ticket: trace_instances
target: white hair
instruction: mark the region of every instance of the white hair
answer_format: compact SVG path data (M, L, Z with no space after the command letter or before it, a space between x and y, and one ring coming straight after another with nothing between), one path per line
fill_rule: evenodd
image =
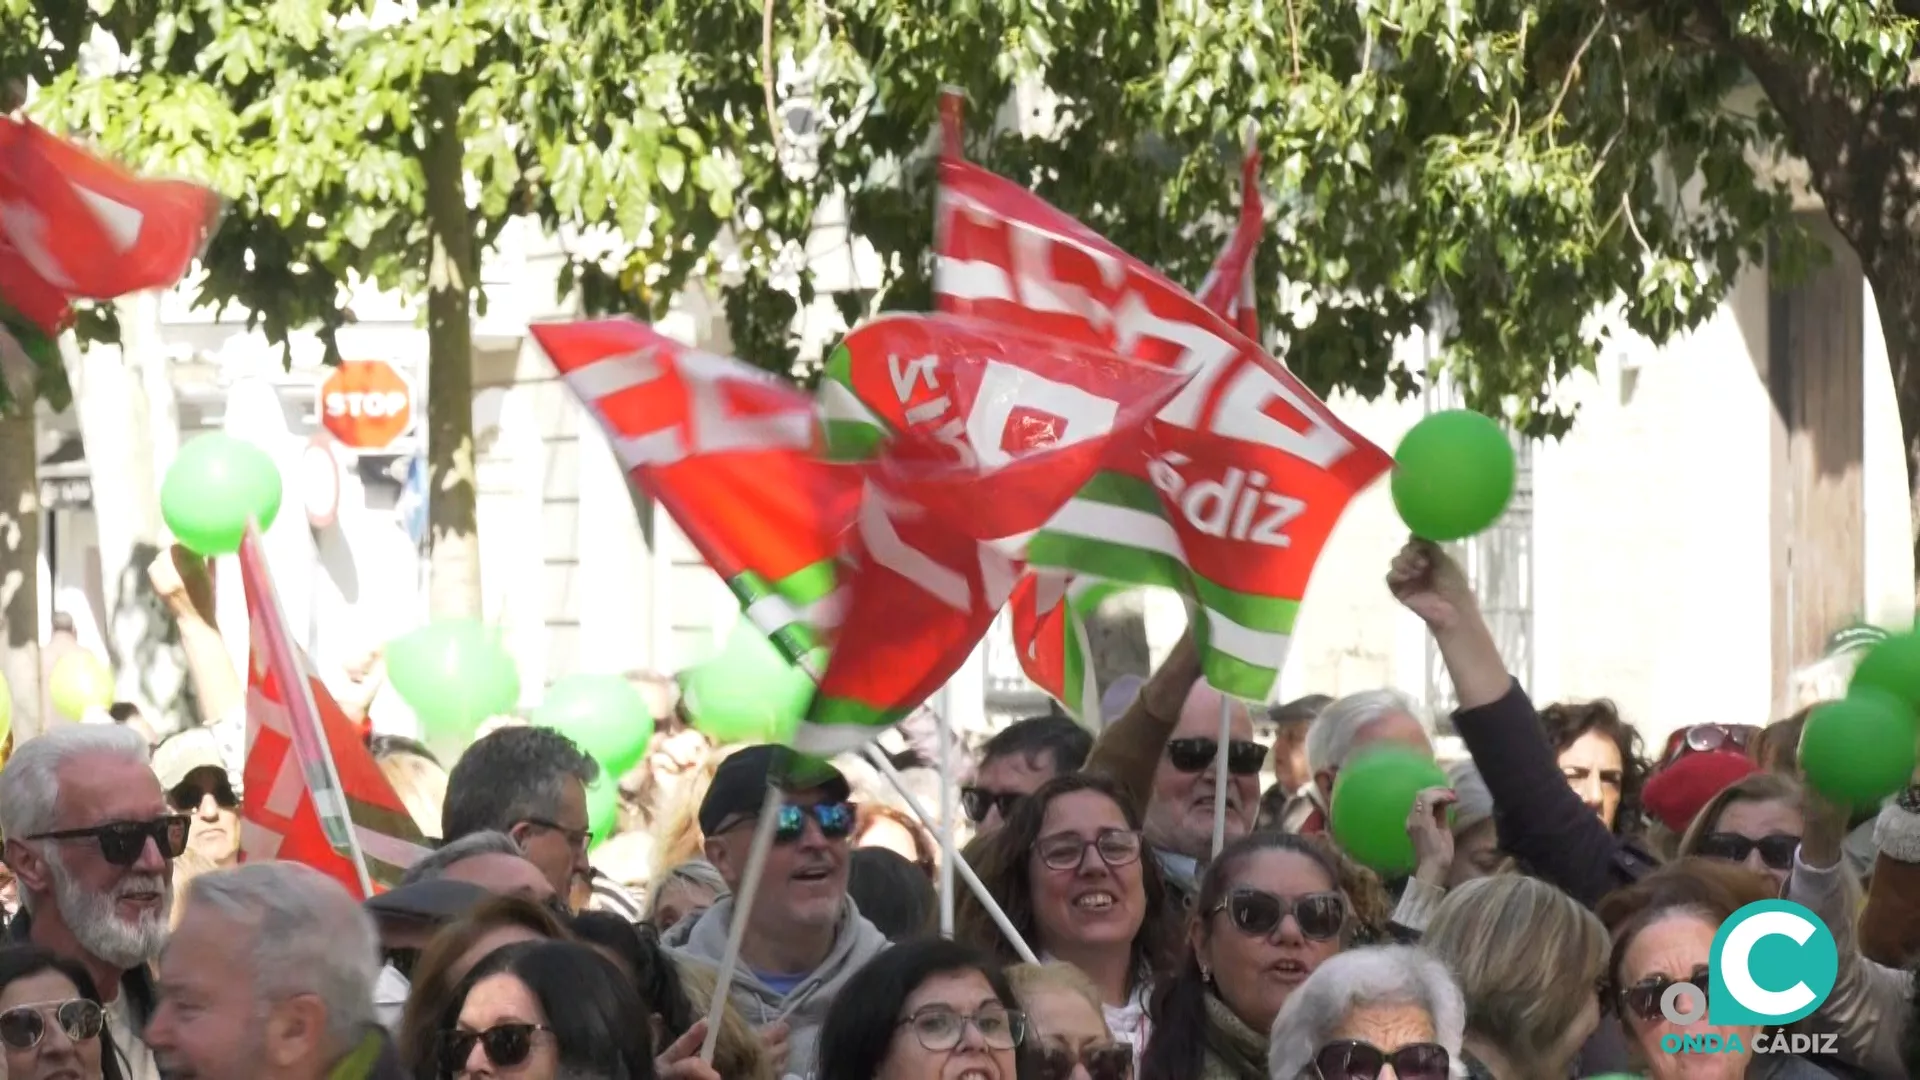
M1418 720L1418 705L1407 695L1393 689L1379 689L1352 694L1329 704L1312 722L1306 737L1306 750L1309 769L1315 772L1340 768L1353 749L1356 738L1369 725L1389 715L1405 714Z
M1355 1008L1370 1006L1399 1005L1421 1008L1431 1017L1436 1041L1449 1052L1454 1076L1467 1076L1461 1057L1466 1013L1463 995L1448 969L1429 952L1414 946L1386 946L1351 950L1331 957L1291 994L1275 1020L1270 1037L1269 1059L1271 1080L1297 1080L1310 1069L1316 1052Z
M518 843L505 833L490 829L468 834L445 844L416 860L406 871L401 880L401 886L442 878L453 865L468 859L484 855L502 855L523 856L524 852Z
M64 764L77 758L91 756L114 756L142 766L150 764L150 752L145 738L123 725L62 724L18 745L0 773L0 833L8 839L20 839L55 829L60 798L59 771Z
M268 860L197 875L187 886L188 918L208 909L252 933L247 975L251 977L253 997L269 1002L307 993L319 997L326 1009L327 1049L335 1054L351 1047L376 1020L372 991L382 964L375 922L341 884L312 867L290 862Z

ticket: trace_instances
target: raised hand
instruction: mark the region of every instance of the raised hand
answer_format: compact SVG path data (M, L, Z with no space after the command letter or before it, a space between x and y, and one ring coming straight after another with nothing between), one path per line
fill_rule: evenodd
M1387 577L1387 585L1396 599L1422 619L1436 635L1478 617L1477 602L1462 570L1441 548L1430 542L1416 539L1408 542L1394 559Z
M155 558L148 566L149 582L176 620L195 620L211 625L216 621L213 583L206 561L183 546L176 544Z
M1446 817L1447 810L1459 800L1457 794L1449 788L1435 787L1423 790L1416 795L1407 820L1406 829L1414 849L1416 861L1415 877L1429 884L1439 886L1445 883L1455 855L1453 836Z

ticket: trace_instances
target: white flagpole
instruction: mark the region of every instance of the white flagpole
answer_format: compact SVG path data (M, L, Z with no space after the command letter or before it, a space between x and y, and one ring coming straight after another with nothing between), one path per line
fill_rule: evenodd
M1227 799L1231 778L1228 770L1231 729L1232 698L1222 692L1221 698L1217 752L1215 762L1215 798L1212 855L1217 858L1225 844L1225 834Z
M701 1050L701 1059L709 1065L713 1062L730 992L750 914L774 835L783 801L783 792L770 780L752 840L740 888L733 896L734 907L724 954L717 972L707 1017L707 1031Z
M937 737L939 745L938 766L941 800L941 818L937 832L941 846L941 864L939 870L940 933L950 940L955 934L955 878L957 855L954 839L955 821L955 788L951 768L953 752L951 724L944 709L936 711Z

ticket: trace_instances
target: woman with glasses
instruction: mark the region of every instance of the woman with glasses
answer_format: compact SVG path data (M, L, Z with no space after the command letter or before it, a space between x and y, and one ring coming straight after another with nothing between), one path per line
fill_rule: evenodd
M1007 969L1006 976L1028 1020L1028 1031L1023 1050L1035 1073L1035 1080L1131 1080L1133 1073L1132 1049L1114 1039L1105 1021L1098 993L1086 976L1071 965L1057 964L1023 964Z
M517 1080L557 1080L564 1077L588 1076L603 1080L654 1080L655 1070L644 1010L631 984L606 957L591 947L571 942L535 942L509 946L487 956L468 973L441 1014L436 1043L437 1080L471 1080L482 1077L512 1076Z
M1707 801L1683 835L1677 852L1680 857L1693 856L1743 864L1752 871L1772 877L1779 895L1784 893L1805 828L1804 795L1799 784L1790 778L1772 773L1754 773L1732 784Z
M486 901L465 916L441 929L421 953L412 970L412 981L398 1032L399 1054L418 1080L440 1080L438 1061L438 1031L451 1002L455 1002L457 989L476 966L497 950L526 943L567 939L571 935L554 910L524 898L500 896Z
M103 1007L92 979L82 966L37 946L21 945L0 949L0 1045L5 1063L0 1075L10 1080L121 1080L126 1074L105 1024Z
M1116 784L1097 773L1058 776L1015 804L1004 826L970 846L966 857L1022 938L1044 960L1061 960L1081 969L1099 990L1107 1023L1114 1036L1140 1053L1151 1031L1145 1005L1154 971L1170 970L1176 932L1158 861L1142 857L1141 819ZM956 926L959 938L991 951L1007 964L1019 960L990 917L968 892L957 897Z
M1444 1080L1462 1073L1453 1070L1461 1051L1466 1009L1460 991L1444 965L1416 946L1389 946L1351 950L1328 960L1291 995L1272 1028L1269 1057L1272 1080Z
M1777 896L1771 878L1718 860L1684 859L1606 898L1597 911L1613 938L1604 983L1604 1004L1618 1013L1635 1051L1636 1064L1656 1080L1829 1080L1834 1075L1802 1057L1781 1052L1755 1053L1756 1040L1766 1032L1760 1025L1714 1026L1706 1019L1683 1025L1667 1018L1663 1003L1678 983L1691 987L1670 997L1682 1017L1709 1006L1710 955L1721 924L1744 906ZM1739 1050L1709 1054L1669 1053L1673 1036L1717 1036L1726 1048L1738 1037Z
M929 939L899 945L881 954L852 976L833 1003L820 1034L816 1080L1025 1080L1017 1053L1026 1035L1026 1020L1000 967L987 956L956 942Z
M1605 972L1610 943L1604 926L1592 912L1544 882L1514 874L1471 881L1451 891L1436 909L1421 944L1453 973L1467 1002L1467 1021L1462 1056L1467 1075L1475 1080L1527 1080L1569 1077L1582 1046L1596 1030L1601 1016L1596 991Z
M1311 840L1289 834L1255 833L1230 844L1211 863L1200 881L1188 935L1189 953L1154 998L1154 1032L1143 1058L1140 1080L1265 1080L1269 1029L1290 995L1351 940L1355 925L1336 863Z

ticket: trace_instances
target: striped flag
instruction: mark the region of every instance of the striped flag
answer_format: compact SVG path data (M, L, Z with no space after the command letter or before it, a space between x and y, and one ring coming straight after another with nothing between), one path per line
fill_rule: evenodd
M1092 575L1044 571L1029 572L1017 585L1010 601L1012 634L1017 656L1027 676L1085 725L1099 726L1101 693L1090 651L1087 622L1105 600L1129 586ZM1259 341L1260 328L1254 288L1253 261L1264 227L1264 210L1258 187L1260 155L1251 140L1241 166L1242 204L1236 227L1198 292L1202 303L1231 321L1248 339Z
M1189 374L1183 391L1142 430L1129 459L1103 469L1026 544L1030 565L1129 584L1171 587L1200 608L1194 631L1208 682L1234 696L1261 701L1271 694L1316 557L1351 498L1387 470L1391 458L1348 427L1302 383L1223 316L1035 195L958 157L951 141L941 164L934 293L940 310L1066 338Z
M856 746L866 731L899 721L953 676L985 633L1022 571L1027 541L1185 384L1185 375L1165 367L1132 361L1107 350L1010 327L939 315L902 315L872 320L850 333L833 353L821 391L829 437L837 455L866 462L867 483L847 575L848 613L809 720L818 753Z
M623 467L640 490L661 505L738 599L747 618L797 663L822 646L840 621L839 558L842 538L853 520L861 480L856 470L831 466L818 453L821 437L812 399L752 365L683 345L630 318L532 326L532 333L574 394L598 419Z
M301 862L327 873L361 897L397 884L402 872L428 850L419 829L366 748L357 729L310 670L288 633L257 531L249 527L238 553L251 630L241 860L279 860Z

